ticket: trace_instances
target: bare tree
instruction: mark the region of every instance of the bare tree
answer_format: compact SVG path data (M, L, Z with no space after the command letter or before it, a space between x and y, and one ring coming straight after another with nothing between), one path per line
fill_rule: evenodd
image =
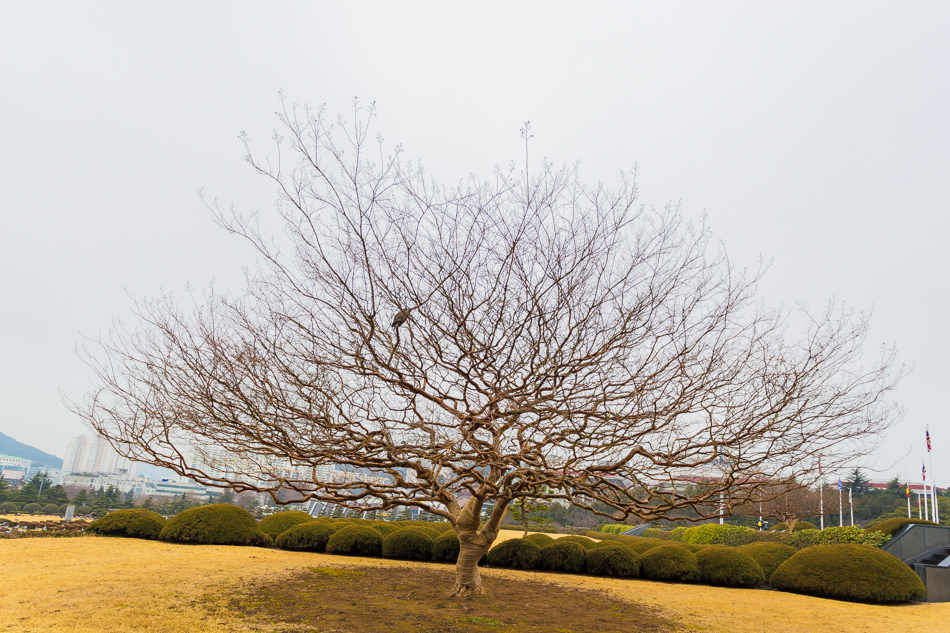
M118 325L88 358L98 377L87 401L73 407L100 435L130 445L129 457L171 469L202 484L319 500L353 508L415 506L451 521L461 542L454 595L482 591L476 562L491 545L513 499L562 500L619 521L634 515L648 520L687 507L706 517L761 496L761 482L780 477L811 481L819 451L827 468L861 454L899 412L882 398L900 376L887 349L869 366L859 366L867 320L832 306L793 339L787 312L757 305L754 292L759 275L735 270L704 224L692 226L673 209L639 207L635 182L625 177L617 190L582 185L575 170L542 164L536 174L498 169L491 180L467 179L452 187L434 183L418 165L370 140L371 107L366 114L354 103L353 119L330 125L321 111L285 106L279 114L283 129L271 158L258 160L245 139L248 163L276 186L287 239L274 241L259 229L258 217L211 205L224 228L254 244L262 258L240 297L210 291L189 310L166 297L136 306L142 324L131 330ZM696 474L715 478L699 489L682 479ZM494 503L489 519L480 526L483 503Z
M793 533L796 523L819 516L821 509L821 501L818 489L808 486L804 486L795 480L764 486L760 490L762 502L739 509L737 513L751 516L760 515L767 519L773 519L785 524L786 532Z

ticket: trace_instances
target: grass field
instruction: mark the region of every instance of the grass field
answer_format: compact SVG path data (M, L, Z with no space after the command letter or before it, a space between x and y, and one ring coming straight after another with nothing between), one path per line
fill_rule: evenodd
M165 632L351 630L346 628L322 628L317 620L309 628L291 627L270 618L240 613L233 605L257 585L298 578L310 568L385 568L388 572L402 568L417 575L451 570L451 566L376 559L353 558L244 547L175 545L145 540L88 537L68 539L21 539L0 541L0 566L4 588L0 593L0 630L24 632L57 631L95 632L128 631ZM490 595L493 581L549 583L572 590L585 589L645 608L676 630L731 633L787 631L797 633L843 630L872 633L933 630L950 620L950 603L880 606L834 601L763 590L739 590L684 584L671 584L640 580L622 580L485 568L483 576ZM503 628L486 618L471 616L463 630L506 631L520 628ZM598 628L592 621L589 629L570 628L572 632L627 629ZM360 630L373 633L372 623L363 622ZM551 599L548 609L558 609L562 602ZM428 631L422 621L415 630Z

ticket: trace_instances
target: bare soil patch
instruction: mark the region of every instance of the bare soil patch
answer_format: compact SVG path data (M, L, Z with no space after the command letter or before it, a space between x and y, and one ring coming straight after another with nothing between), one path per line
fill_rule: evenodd
M243 593L229 599L229 608L246 619L280 623L277 630L292 633L300 632L459 633L482 631L515 631L527 633L572 633L636 631L646 633L664 633L678 628L652 608L619 599L609 593L573 588L548 582L495 577L485 578L487 595L462 598L447 598L454 584L454 570L429 566L418 568L395 568L356 566L347 568L309 567L278 579L258 581L248 585Z

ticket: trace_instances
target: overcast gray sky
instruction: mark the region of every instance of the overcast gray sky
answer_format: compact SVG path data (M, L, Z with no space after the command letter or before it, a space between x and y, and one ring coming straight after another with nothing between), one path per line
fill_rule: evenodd
M91 376L74 348L130 314L131 298L206 286L241 287L241 267L254 261L246 247L217 229L196 193L200 188L243 209L272 208L272 190L243 163L238 134L242 129L265 152L281 88L289 98L344 113L355 95L378 106L377 130L448 181L520 160L522 123L533 122L532 153L559 163L579 161L585 180L611 182L637 164L642 203L680 202L686 217L707 218L737 263L753 267L760 256L773 263L761 291L768 302L821 309L832 296L860 310L874 309L868 353L882 344L896 344L901 361L916 366L895 395L908 414L885 440L875 465L890 475L919 477L925 424L930 424L938 483L950 483L950 428L944 400L950 375L947 328L948 288L945 242L950 228L950 5L944 2L820 2L536 3L114 2L0 4L0 431L62 457L67 439L84 429L62 404L60 392L80 398Z

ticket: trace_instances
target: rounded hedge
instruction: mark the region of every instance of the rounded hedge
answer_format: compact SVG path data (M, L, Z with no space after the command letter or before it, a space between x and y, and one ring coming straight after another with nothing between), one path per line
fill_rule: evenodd
M388 558L411 560L431 560L433 540L427 533L417 528L406 528L390 534L383 539L381 551L383 557Z
M61 504L58 508L58 513L63 514L64 514L64 516L67 511L70 504Z
M41 513L48 515L55 515L60 513L59 505L51 503L44 505L41 509Z
M332 554L364 556L379 556L382 548L382 537L377 531L369 527L351 524L337 531L331 536L326 545L326 552Z
M89 506L84 506L77 507L75 513L79 515L88 515L93 512L93 508Z
M660 546L669 545L669 543L656 539L642 538L635 541L622 541L622 543L636 553L642 556L643 554L652 549ZM677 543L677 545L683 546L681 543Z
M436 562L456 562L460 552L460 543L456 532L452 531L446 531L438 538L432 542L432 560Z
M866 531L878 532L889 535L893 535L907 525L911 524L932 525L937 525L939 524L926 520L899 517L886 520L866 528Z
M390 522L375 522L369 526L381 534L381 536L385 537L395 532L405 528Z
M426 534L432 540L434 540L442 535L442 532L431 527L428 525L414 525L409 527L408 529L413 529L419 532Z
M555 540L559 542L571 542L579 544L586 550L591 549L598 542L583 536L572 535L564 537Z
M588 573L595 575L623 577L638 577L641 565L640 556L628 547L621 544L607 542L604 547L597 547L586 551L586 566Z
M641 556L641 565L640 572L642 577L658 580L690 581L696 579L699 575L699 569L696 555L684 547L678 544L665 544L653 547Z
M530 541L522 539L510 539L495 546L487 553L486 562L489 566L506 567L517 569L536 569L540 562L542 548Z
M36 513L40 511L42 507L39 503L28 503L21 508L21 512L28 513Z
M699 569L699 581L705 584L750 588L758 587L764 584L766 580L764 572L760 566L750 555L731 547L725 546L709 546L695 554Z
M16 504L12 502L5 502L0 505L0 512L7 513L14 513L18 511L18 508Z
M818 545L801 550L780 565L772 574L770 584L775 589L824 597L866 602L903 602L925 598L926 590L920 578L904 563L892 555L874 547L856 544L834 544L830 545Z
M325 552L327 543L332 535L345 527L345 525L319 521L311 521L299 524L281 533L275 541L275 545L279 548L287 550L318 552Z
M527 536L523 537L523 539L534 543L542 548L554 542L557 540L547 534L541 533L534 533Z
M166 524L164 517L152 511L145 509L125 509L109 513L91 523L87 529L89 533L107 536L129 537L147 539L157 539Z
M764 574L767 583L775 569L798 551L796 548L781 543L769 542L759 542L741 546L736 549L752 557L760 566Z
M266 534L275 539L282 533L287 530L300 524L313 521L313 518L307 512L296 510L272 514L262 519L258 525L259 529Z
M256 521L250 513L239 507L228 504L211 504L186 510L172 517L166 524L159 535L159 539L170 542L233 545L269 546L272 542L269 536L260 531Z
M586 565L586 549L579 543L565 539L559 539L541 549L539 567L545 570L572 573L582 573Z

